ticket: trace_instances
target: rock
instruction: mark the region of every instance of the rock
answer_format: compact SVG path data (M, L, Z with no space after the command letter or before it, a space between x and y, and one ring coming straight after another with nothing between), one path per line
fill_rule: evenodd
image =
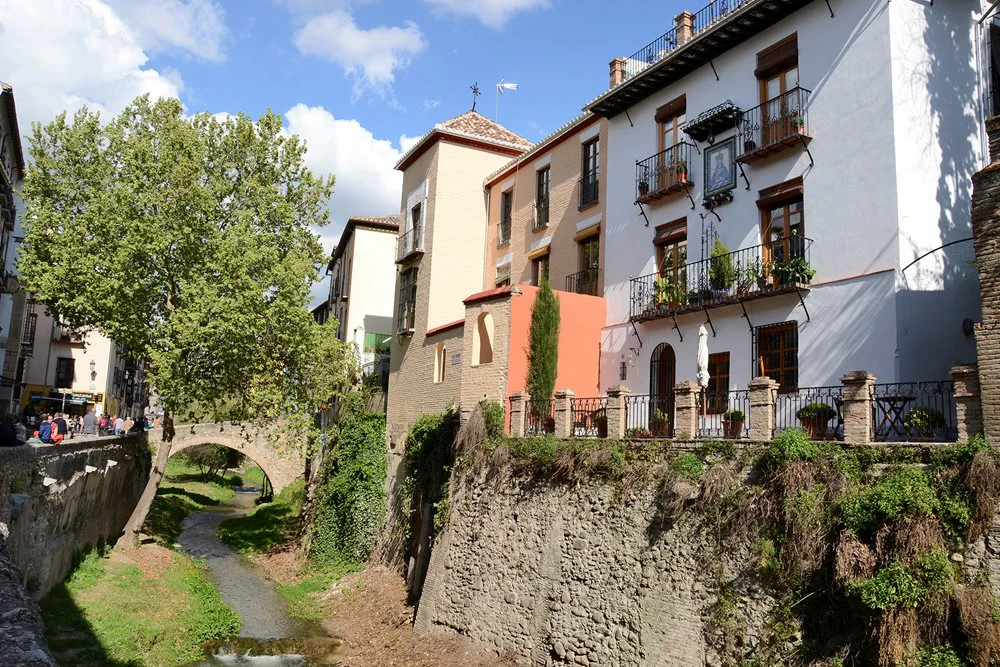
M951 560L957 563L961 563L964 562L964 558L962 554L956 552L951 554Z

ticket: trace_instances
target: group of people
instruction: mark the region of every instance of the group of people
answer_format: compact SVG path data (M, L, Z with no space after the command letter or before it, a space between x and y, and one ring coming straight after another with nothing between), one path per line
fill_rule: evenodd
M92 435L114 435L119 436L133 431L139 432L157 427L156 419L151 415L134 419L117 415L96 415L95 410L89 410L86 415L79 415L75 417L61 413L43 413L39 419L28 418L32 430L14 414L9 414L0 421L0 447L9 447L23 445L58 444L75 434Z

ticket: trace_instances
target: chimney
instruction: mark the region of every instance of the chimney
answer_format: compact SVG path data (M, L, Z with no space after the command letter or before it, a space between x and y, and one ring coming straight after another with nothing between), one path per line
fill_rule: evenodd
M678 47L684 44L694 36L694 15L686 11L679 14L675 17L675 34Z
M1000 161L1000 116L994 116L987 119L985 122L988 140L990 164Z
M623 82L626 77L626 58L615 58L610 63L610 88L613 88Z

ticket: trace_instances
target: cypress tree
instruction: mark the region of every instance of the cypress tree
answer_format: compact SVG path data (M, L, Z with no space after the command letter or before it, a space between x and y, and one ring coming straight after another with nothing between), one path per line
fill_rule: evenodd
M529 353L527 377L527 391L533 401L540 401L550 399L554 393L558 363L558 350L560 311L558 300L546 279L542 281L532 311L529 334Z

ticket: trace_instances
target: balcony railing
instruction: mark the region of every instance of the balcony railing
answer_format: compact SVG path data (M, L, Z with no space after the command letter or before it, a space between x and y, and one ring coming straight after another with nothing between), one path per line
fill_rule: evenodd
M668 438L673 436L674 406L674 398L672 393L655 395L639 394L625 396L625 429L626 438L632 439L655 438Z
M546 198L537 200L534 206L533 225L533 232L547 225L549 220L549 201L547 197Z
M572 437L603 438L607 437L607 396L592 398L575 398L571 400L572 422Z
M797 87L756 107L743 111L738 124L738 149L740 153L737 159L742 162L753 162L795 144L809 139L808 108L808 101L811 91Z
M422 253L424 250L423 228L422 224L412 228L399 237L397 241L397 250L396 261L399 262L407 258L416 253Z
M872 385L871 391L873 440L882 442L935 441L955 441L958 433L953 381L937 381L933 382L909 382Z
M843 385L816 387L799 387L779 391L776 398L774 428L775 433L792 428L799 428L805 430L813 440L844 440L843 399ZM808 411L802 410L808 406Z
M723 305L798 289L810 283L813 275L809 262L812 239L794 235L770 243L750 247L680 266L670 274L651 274L632 279L630 286L630 319L641 321L663 317L678 313Z
M599 196L599 180L596 174L586 176L578 182L579 186L579 208L584 208L598 202Z
M683 188L688 181L689 170L692 163L691 156L692 145L687 142L681 142L669 148L641 161L636 161L636 198L640 201L650 201L664 197Z
M642 48L627 59L624 74L626 80L640 73L652 65L662 60L684 43L681 36L674 27ZM688 39L708 29L744 5L749 4L752 0L714 0L695 14Z
M554 433L555 429L555 403L554 399L549 399L545 400L530 400L525 403L525 436L539 436Z
M600 269L592 268L568 276L566 280L566 291L568 292L587 295L598 296L600 284Z
M750 409L749 390L734 390L723 393L707 392L699 395L699 409L697 438L719 438L736 439L747 438L749 434L749 419Z
M511 239L511 235L512 223L511 218L507 217L508 218L502 218L498 224L498 246L501 246L509 244Z

